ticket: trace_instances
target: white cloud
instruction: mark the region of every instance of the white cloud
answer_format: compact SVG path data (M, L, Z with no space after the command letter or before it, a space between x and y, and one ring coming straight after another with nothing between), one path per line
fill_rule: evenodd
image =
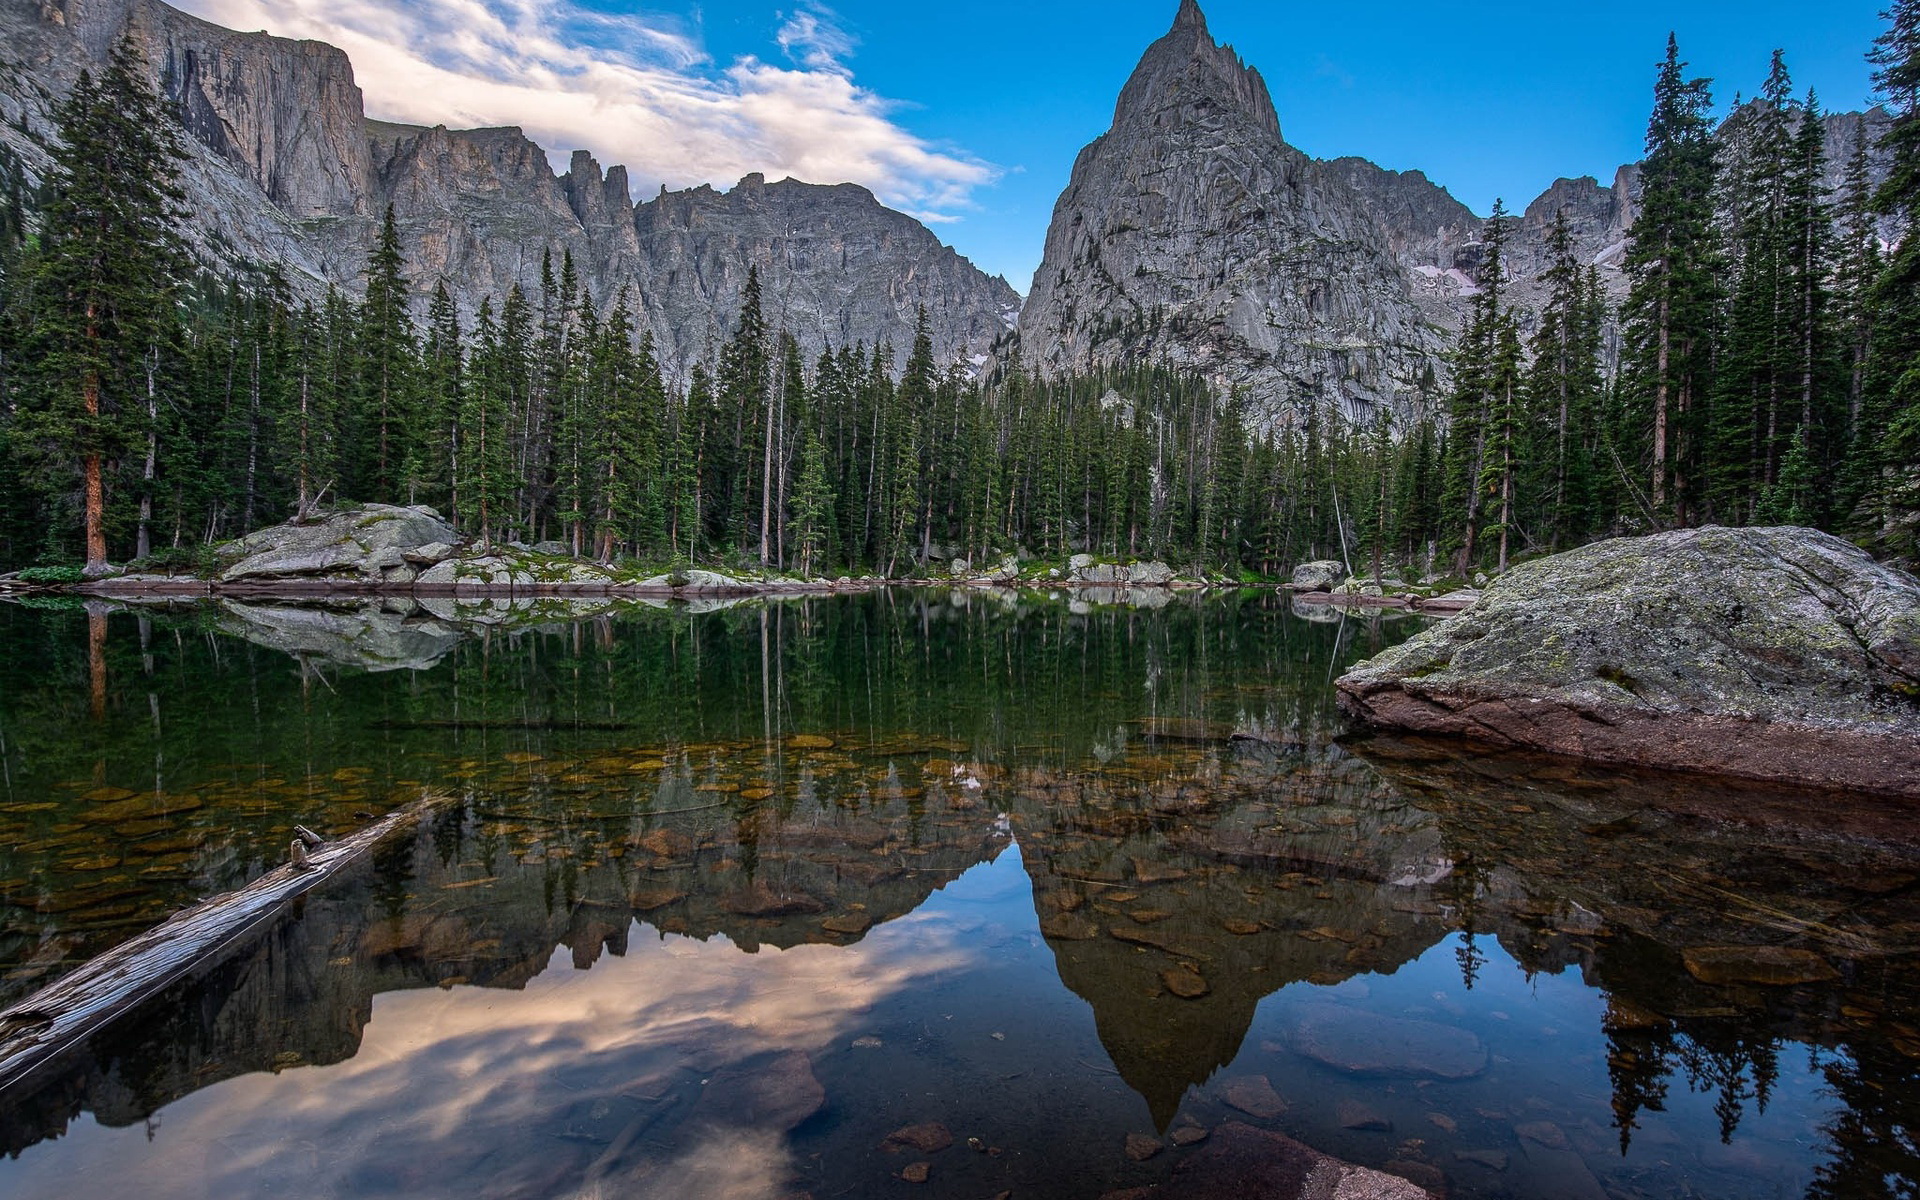
M791 60L810 69L846 74L851 74L845 63L855 47L855 40L838 26L831 11L816 3L808 3L800 10L788 17L776 36L778 44Z
M569 0L174 0L177 6L228 27L332 43L349 53L371 117L403 123L460 127L519 125L562 164L574 149L588 149L606 165L626 164L642 196L661 185L676 188L706 183L725 188L750 172L820 183L856 182L870 188L885 202L927 220L950 220L968 205L972 191L997 179L996 167L917 137L892 120L894 103L857 84L846 61L855 44L823 6L810 2L788 15L773 37L790 66L744 57L725 67L711 61L696 35L663 20L592 12Z

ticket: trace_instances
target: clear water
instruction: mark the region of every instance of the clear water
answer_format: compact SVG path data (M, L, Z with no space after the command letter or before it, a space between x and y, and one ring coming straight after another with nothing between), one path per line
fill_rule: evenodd
M15 1196L1086 1196L1156 1185L1168 1196L1200 1195L1242 1124L1463 1197L1906 1197L1920 1188L1912 1119L1920 1100L1920 859L1909 810L1386 740L1344 740L1329 681L1414 626L1299 614L1271 595L1179 599L1156 607L970 593L899 593L723 610L425 612L189 607L134 612L0 609L0 1002L9 1004L186 902L245 883L282 859L295 822L342 833L427 790L453 797L437 819L319 892L255 942L0 1100L0 1194ZM1737 964L1758 946L1812 951L1818 980L1765 984ZM1129 1134L1164 1147L1136 1161ZM1702 948L1736 966L1701 969Z

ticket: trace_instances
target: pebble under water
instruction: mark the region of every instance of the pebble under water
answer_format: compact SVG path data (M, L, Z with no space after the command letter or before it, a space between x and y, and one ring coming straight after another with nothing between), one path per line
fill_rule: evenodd
M1888 1198L1920 1195L1920 841L1908 811L1884 802L1478 752L1459 745L1352 736L1335 709L1331 680L1419 622L1302 608L1270 593L1065 595L919 590L832 599L659 608L637 605L0 607L0 1009L199 899L246 884L284 860L295 824L336 837L428 792L452 802L217 963L0 1098L0 1195L11 1197L1033 1197L1226 1197L1258 1162L1327 1154L1455 1198Z

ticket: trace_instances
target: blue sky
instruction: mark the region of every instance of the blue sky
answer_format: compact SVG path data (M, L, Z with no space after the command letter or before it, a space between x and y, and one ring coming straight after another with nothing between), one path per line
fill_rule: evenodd
M1026 291L1040 254L1049 215L1079 149L1109 126L1114 98L1145 46L1170 26L1177 0L979 0L959 6L880 0L650 0L174 0L229 26L332 40L352 53L373 116L429 122L523 125L563 163L575 145L632 168L638 189L731 183L750 169L832 183L851 178L922 218L976 263ZM1610 176L1640 152L1654 67L1672 28L1696 73L1713 77L1721 104L1757 88L1774 47L1784 48L1798 88L1815 87L1827 109L1861 108L1872 88L1864 54L1879 30L1881 0L1619 2L1601 9L1561 6L1486 7L1202 0L1215 36L1234 45L1269 81L1287 140L1319 158L1356 154L1397 169L1420 168L1481 214L1500 196L1519 209L1561 175Z

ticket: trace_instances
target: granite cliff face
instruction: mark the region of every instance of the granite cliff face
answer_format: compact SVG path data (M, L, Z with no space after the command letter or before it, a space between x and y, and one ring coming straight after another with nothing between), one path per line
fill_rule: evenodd
M1020 322L1020 344L1027 363L1051 374L1136 361L1165 361L1194 368L1221 385L1246 388L1257 420L1275 424L1317 401L1363 421L1382 408L1400 419L1412 415L1433 392L1432 371L1442 340L1417 306L1381 226L1340 176L1286 144L1263 78L1212 37L1196 0L1184 0L1172 30L1150 48L1120 97L1112 129L1082 152L1055 211L1042 264Z
M643 328L653 331L669 372L682 376L722 333L738 304L749 266L760 268L769 306L811 356L827 345L889 343L905 358L919 307L927 307L940 359L981 363L1010 326L1020 298L1003 280L988 278L909 217L885 208L865 189L749 179L725 196L703 187L634 205L625 168L605 169L583 150L557 175L543 150L517 129L449 130L369 122L348 56L332 46L229 31L152 0L0 0L0 136L36 178L45 171L52 110L84 67L100 62L123 33L133 34L189 135L183 177L193 246L199 259L238 274L276 265L298 294L318 298L329 286L357 292L367 248L389 203L400 224L421 316L434 286L444 280L470 315L485 297L538 286L544 257L572 255L584 286L603 309L629 287Z

